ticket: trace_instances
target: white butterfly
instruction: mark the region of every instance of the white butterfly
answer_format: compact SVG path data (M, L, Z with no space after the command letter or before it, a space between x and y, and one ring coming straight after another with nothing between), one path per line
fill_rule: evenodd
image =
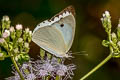
M58 57L68 57L68 54L67 53L71 47L74 37L75 31L75 26L76 26L74 14L75 13L73 8L74 7L70 6L66 8L58 14L51 18L52 19L46 20L44 21L37 25L37 26L34 30L33 32L32 41L36 43L39 46L50 53Z

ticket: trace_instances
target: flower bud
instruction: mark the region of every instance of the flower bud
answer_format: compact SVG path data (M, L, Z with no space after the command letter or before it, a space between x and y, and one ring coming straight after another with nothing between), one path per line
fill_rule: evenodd
M0 38L0 43L4 44L3 43L5 42L5 39L4 38Z
M105 11L105 15L106 17L110 17L109 11Z
M19 43L23 42L23 40L24 39L20 38L18 40Z
M117 45L120 47L120 41L118 41Z
M3 38L8 38L6 37L10 36L10 31L9 30L5 30L5 31L2 35Z
M30 43L32 39L32 31L29 31L28 42Z
M115 33L113 32L111 35L113 43L117 43L117 37Z
M111 31L111 17L108 11L105 11L104 15L103 13L103 18L101 18L102 23L104 28L105 28L105 30L107 33Z
M15 31L14 27L10 27L9 31L10 29L10 32L14 32Z
M31 36L32 35L32 31L29 31L29 35Z
M22 25L18 24L17 26L16 24L16 30L17 28L16 33L16 37L18 37L19 38L22 34Z
M27 33L29 33L29 28L26 28L25 31Z
M120 19L119 22L117 29L117 33L118 39L120 42Z
M16 27L17 30L22 30L22 25L21 24L17 24Z
M113 31L112 36L112 38L117 38L115 33Z
M9 21L9 17L7 16L3 16L2 22L3 21Z
M18 48L16 48L12 51L14 51L14 53L19 53L19 52Z
M25 48L29 48L29 43L25 42L24 44Z
M4 28L9 29L10 25L10 21L8 16L3 16L2 23L2 30L6 29Z

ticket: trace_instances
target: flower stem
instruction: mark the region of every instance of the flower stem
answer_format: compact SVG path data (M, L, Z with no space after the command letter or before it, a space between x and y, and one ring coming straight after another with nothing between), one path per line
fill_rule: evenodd
M80 80L84 80L85 79L93 73L103 65L109 60L112 58L112 53L111 53L107 56L109 57L107 57L99 64L95 67L93 69L80 79Z
M21 79L22 80L24 80L24 78L21 72L20 71L18 66L13 56L12 55L11 59L19 75Z
M110 51L110 54L100 63L89 72L84 76L79 80L84 80L85 79L97 70L101 67L108 61L113 57L113 52L112 43L109 47ZM111 37L111 28L107 33L109 42L111 43L112 42Z

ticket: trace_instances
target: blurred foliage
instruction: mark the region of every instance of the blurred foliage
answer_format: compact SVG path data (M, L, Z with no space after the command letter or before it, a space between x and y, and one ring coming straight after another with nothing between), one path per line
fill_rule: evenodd
M107 35L105 32L102 26L100 19L102 17L102 13L106 10L110 11L111 17L112 17L113 31L116 30L117 25L118 23L118 19L120 16L120 4L119 6L120 0L0 0L0 17L1 19L3 15L7 15L10 16L13 25L15 25L17 23L25 25L23 26L26 27L30 27L28 28L33 29L35 28L37 24L46 19L50 18L60 11L66 7L70 5L72 5L75 7L76 13L76 21L77 25L76 26L76 32L74 41L73 45L71 49L73 53L76 52L80 52L82 53L74 54L72 55L76 57L71 60L73 60L72 62L77 65L77 70L75 71L75 75L73 79L73 80L77 80L89 71L106 57L109 53L109 52L108 48L104 48L101 43L104 38L105 40ZM120 79L119 75L120 71L120 59L115 59L113 58L101 68L89 77L88 78L87 80L118 80ZM0 62L0 80L4 80L2 79L11 75L10 70L11 70L10 65L11 65L9 60L5 60L4 62ZM39 48L36 44L32 43L31 44L31 48L30 52L31 57L32 57L36 58L39 53ZM78 55L81 54L88 54L88 56L82 55ZM85 53L81 52L84 51L85 51Z

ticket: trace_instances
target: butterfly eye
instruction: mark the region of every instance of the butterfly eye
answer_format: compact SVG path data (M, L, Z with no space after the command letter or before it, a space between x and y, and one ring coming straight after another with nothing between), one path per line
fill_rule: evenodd
M64 27L64 24L59 25L62 27Z

